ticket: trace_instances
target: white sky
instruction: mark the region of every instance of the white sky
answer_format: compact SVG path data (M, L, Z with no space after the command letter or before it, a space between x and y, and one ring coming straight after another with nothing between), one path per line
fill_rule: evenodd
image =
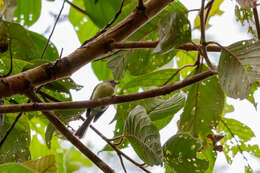
M234 10L235 1L226 0L220 8L226 12L220 17L214 17L210 20L211 24L215 24L206 33L208 39L221 43L223 45L228 45L234 42L245 39L249 39L251 37L246 33L246 29L242 30L239 24L235 23ZM237 119L250 127L255 132L256 138L252 141L255 143L260 144L260 129L258 126L258 122L260 122L259 114L248 101L241 101L232 99L228 99L228 102L234 105L235 111L226 117ZM68 55L81 45L74 30L72 25L68 22L64 22L59 24L58 24L51 40L57 47L59 51L64 47L63 56ZM80 92L73 92L73 100L85 100L89 99L93 88L99 82L92 71L89 63L78 71L72 76L75 81L84 87ZM34 25L30 29L39 33L43 33L48 26L53 26L54 19L49 17L48 11L58 14L63 1L57 1L51 3L43 0L43 11L39 21ZM227 164L222 153L219 153L216 165L216 172L224 172L231 173L233 172L240 173L244 172L244 161L239 153L234 162L231 166ZM113 137L113 130L114 124L108 125L115 113L115 111L111 105L109 109L95 125L106 137ZM179 118L178 114L167 127L160 131L162 144L171 136L177 132L177 127L176 123ZM90 130L89 130L86 136L83 140L84 143L95 145L95 151L102 149L105 143ZM188 9L200 8L200 0L182 0L181 2L185 4ZM255 171L260 169L259 159L255 159L251 156L248 161ZM70 7L66 4L63 14L67 14ZM163 172L161 168L155 167L152 172ZM255 97L258 103L260 99L260 92L258 91ZM80 121L72 124L76 129L81 123ZM193 12L190 16L192 22L197 13ZM199 33L197 32L193 33L193 38L199 38ZM229 169L222 170L218 170L223 166ZM132 167L131 163L125 163ZM120 164L119 160L117 164ZM83 170L78 172L84 172ZM119 168L121 170L120 165Z

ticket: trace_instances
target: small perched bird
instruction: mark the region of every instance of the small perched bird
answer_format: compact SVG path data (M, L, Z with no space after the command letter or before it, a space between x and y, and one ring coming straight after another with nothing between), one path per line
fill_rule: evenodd
M86 114L86 119L84 122L76 132L76 133L74 134L80 138L82 138L93 119L94 123L106 110L109 106L110 105L104 106L103 106L92 108L88 108ZM91 96L90 100L106 97L111 96L114 94L115 87L118 83L113 80L107 80L109 81L105 81L97 85L94 89Z

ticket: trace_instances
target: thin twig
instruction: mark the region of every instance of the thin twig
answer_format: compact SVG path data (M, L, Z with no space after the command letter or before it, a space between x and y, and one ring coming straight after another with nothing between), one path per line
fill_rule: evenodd
M1 147L6 140L9 135L14 128L19 119L22 117L23 112L20 112L16 117L12 124L11 125L8 129L6 133L2 139L1 138L0 145L0 149ZM31 101L29 100L26 102L28 103Z
M227 124L222 118L221 121L223 124L227 129L231 135L234 140L236 141L237 145L239 151L243 157L243 158L246 162L248 167L251 168L251 167L247 158L243 153L243 151L239 144L240 143L243 141L240 142L236 139L234 134Z
M209 2L208 3L206 6L207 10L205 18L205 24L207 24L208 18L211 10L213 6L215 0L212 0Z
M212 76L218 74L216 73L218 72L209 70L210 71L205 71L177 82L154 89L137 93L125 95L115 96L98 99L83 101L62 102L56 103L42 103L26 104L10 105L0 106L0 113L10 113L19 112L24 111L22 112L39 111L64 110L69 109L77 109L90 108L107 105L127 102L139 100L168 94L172 92L190 85L208 78Z
M211 63L208 57L206 45L205 27L204 14L204 12L205 0L202 0L201 4L200 17L201 34L201 40L202 52L201 52L203 57L205 58L207 64L211 70L215 70L214 66Z
M122 157L120 153L117 153L120 160L120 162L125 173L127 173L127 171L124 164Z
M57 102L61 102L61 101L50 95L49 95L42 91L38 91L37 94L38 92L41 96L46 98L52 101Z
M241 64L242 64L240 60L235 54L225 47L218 43L213 41L209 41L209 42L206 43L209 44L215 44L219 46L219 47L227 52L231 55Z
M23 113L21 111L16 117L15 119L11 125L2 139L1 138L0 145L0 149L1 147L6 140L9 135L15 126L18 121L21 117Z
M59 58L60 60L63 54L63 48L61 48L61 52L60 53Z
M106 25L103 29L96 33L96 35L89 39L84 42L81 46L82 47L93 40L100 36L102 34L106 32L107 31L107 27L108 28L116 21L120 14L121 14L122 10L125 0L122 0L122 1L121 5L119 9L112 20Z
M160 41L139 41L135 42L114 42L110 44L110 48L113 49L132 49L137 48L135 49L151 48L155 48L159 42ZM190 42L192 43L187 43L175 49L179 49L187 51L197 51L199 49L199 45L194 44L196 43ZM219 52L222 50L217 46L207 46L207 51L212 52Z
M110 140L106 138L102 133L97 130L94 126L90 125L90 128L96 133L105 141L118 153L123 156L128 160L133 163L133 164L137 166L144 171L148 173L150 173L150 171L149 171L142 166L142 164L140 164L135 161L121 151L109 141Z
M103 172L114 173L114 170L111 168L102 160L90 150L76 137L68 130L58 118L56 115L50 112L44 112L44 111L42 112L57 130L80 151L86 156L102 170ZM29 90L24 93L31 99L31 100L35 102L35 104L41 102L41 101L37 95L31 90Z
M59 19L63 10L65 2L65 0L64 0L61 8L59 13L55 22L52 30L50 35L49 36L49 37L45 46L41 55L40 59L42 59L49 45L50 40L53 34Z
M11 46L11 38L9 38L9 47L10 61L10 68L8 73L4 75L0 76L0 78L6 77L10 75L12 73L13 67L13 56Z
M194 64L191 64L185 65L180 68L166 81L162 86L163 86L169 83L179 72L185 68L189 67L193 67L197 64L197 60Z
M255 21L255 24L257 32L258 40L260 40L260 27L258 14L257 7L256 7L254 8L253 9L253 13Z
M84 10L79 7L68 0L65 0L65 2L72 6L74 8L78 11L85 15L88 15L88 13Z

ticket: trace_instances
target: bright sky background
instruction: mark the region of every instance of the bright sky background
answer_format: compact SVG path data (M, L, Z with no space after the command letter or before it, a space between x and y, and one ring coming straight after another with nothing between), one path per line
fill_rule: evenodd
M225 46L237 41L251 38L251 36L247 34L247 28L242 28L239 24L235 22L234 9L235 1L225 0L225 1L220 8L226 12L220 17L213 17L209 23L214 24L206 33L208 40L213 40ZM231 99L227 101L235 107L235 112L231 113L227 117L236 119L242 122L251 128L255 132L256 138L254 138L253 143L260 144L260 128L257 123L260 122L259 114L248 101L242 101ZM63 57L71 53L81 45L74 30L72 25L67 21L58 24L51 40L57 47L59 51L63 48ZM90 64L88 64L75 73L72 77L79 84L85 86L80 92L73 92L73 100L88 100L95 85L99 83L99 82L92 71ZM58 14L62 4L62 1L48 2L44 0L42 2L43 10L39 21L29 29L43 34L48 26L53 26L55 19L51 17L48 12ZM235 173L240 173L244 172L244 160L239 153L232 165L228 165L223 154L219 152L215 170L215 172L230 173L237 172ZM109 110L103 115L101 119L94 124L106 137L113 137L113 128L115 124L108 125L113 118L115 111L111 105ZM106 143L102 140L90 129L83 140L85 144L95 146L94 151L100 151ZM160 131L162 144L171 136L177 132L177 127L176 123L179 118L179 114L174 117L174 118L170 124L162 130ZM200 0L181 0L181 2L185 4L188 9L193 9L200 8ZM260 160L247 155L246 155L254 171L260 170ZM69 5L66 4L62 14L68 14L69 9ZM189 16L192 22L198 12L192 12ZM71 125L76 129L77 129L81 123L79 120ZM163 170L159 167L154 167L152 172L163 172ZM260 92L258 91L255 97L258 103L260 100ZM199 38L199 32L193 32L193 38ZM117 160L118 165L116 169L123 172L119 161ZM218 60L217 56L211 54L212 60L214 61ZM133 167L132 163L125 162L126 165ZM94 168L90 172L95 172L98 170ZM49 33L44 35L48 38ZM141 170L137 169L135 170L139 172ZM127 150L127 152L131 152L131 150ZM132 154L129 155L134 158ZM78 172L85 172L82 170ZM221 168L227 168L224 170Z

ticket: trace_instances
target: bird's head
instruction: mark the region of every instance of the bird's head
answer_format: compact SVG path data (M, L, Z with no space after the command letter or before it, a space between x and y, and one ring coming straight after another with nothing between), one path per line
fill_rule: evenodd
M109 80L106 82L108 82L114 87L120 83L118 82L117 82L114 80Z

